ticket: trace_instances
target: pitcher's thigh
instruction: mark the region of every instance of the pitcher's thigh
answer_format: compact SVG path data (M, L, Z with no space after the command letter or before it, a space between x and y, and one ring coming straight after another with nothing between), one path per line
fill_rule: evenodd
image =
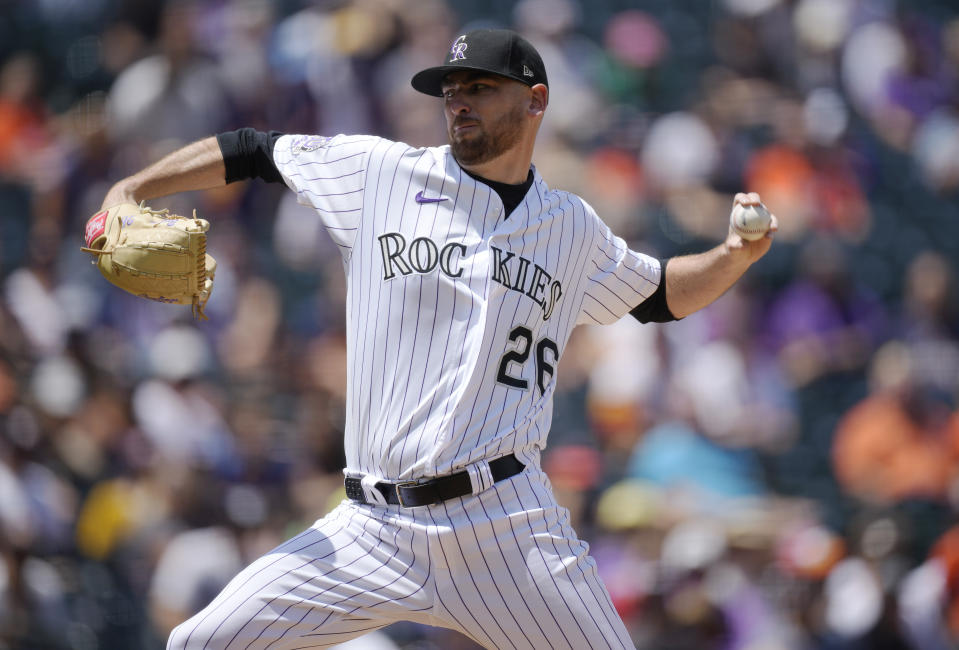
M545 487L538 491L519 476L513 482L520 491L514 492L507 486L481 493L478 506L470 505L466 513L470 524L456 527L455 534L444 537L441 551L449 568L446 572L437 571L437 581L445 583L444 609L453 625L489 648L602 648L617 649L634 647L627 630L619 616L588 552L588 546L578 538L568 523L568 512L555 504Z
M417 608L416 598L409 593L412 583L396 581L397 572L412 576L418 575L418 567L409 554L412 543L390 544L396 537L371 535L366 529L376 529L376 524L366 519L366 526L356 524L365 518L348 508L339 508L311 528L260 558L238 574L206 608L173 630L168 643L168 650L255 648L289 648L322 647L342 642L389 624L405 616L403 607Z

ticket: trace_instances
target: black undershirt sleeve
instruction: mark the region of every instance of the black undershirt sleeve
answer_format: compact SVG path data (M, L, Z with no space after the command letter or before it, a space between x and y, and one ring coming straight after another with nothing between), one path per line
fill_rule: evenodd
M677 320L668 307L666 299L666 275L668 260L660 260L662 271L660 283L654 293L647 298L629 313L642 323L657 322L668 322Z
M253 178L260 178L267 182L283 182L282 176L273 161L272 152L276 142L284 134L277 131L263 132L250 128L242 128L235 131L220 133L215 135L226 166L225 179L227 183Z

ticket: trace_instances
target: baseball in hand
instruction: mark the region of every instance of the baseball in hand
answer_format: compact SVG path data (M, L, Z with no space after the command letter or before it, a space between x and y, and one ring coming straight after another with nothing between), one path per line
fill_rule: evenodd
M730 220L732 230L744 240L753 241L761 239L769 230L771 223L771 214L762 204L756 205L743 205L737 202L731 211Z

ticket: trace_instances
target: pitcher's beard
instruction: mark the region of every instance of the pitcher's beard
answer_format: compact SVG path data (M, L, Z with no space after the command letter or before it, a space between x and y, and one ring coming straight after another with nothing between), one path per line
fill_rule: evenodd
M517 107L492 124L489 130L485 128L485 122L478 125L474 130L479 131L461 139L457 139L452 132L452 126L449 130L449 140L452 152L456 160L463 166L473 166L485 163L501 155L513 147L520 139L523 124L522 117L523 107Z

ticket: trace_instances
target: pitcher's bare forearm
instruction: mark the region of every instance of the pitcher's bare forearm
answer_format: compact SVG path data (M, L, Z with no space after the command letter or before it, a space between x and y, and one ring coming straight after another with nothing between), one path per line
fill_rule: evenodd
M118 182L110 189L103 202L104 209L122 202L138 203L142 201L187 191L209 189L225 185L225 167L223 157L216 138L211 136L188 145L171 153L142 170Z
M755 240L745 240L730 228L723 243L704 253L671 258L665 270L666 301L670 311L676 318L682 318L710 304L724 294L746 271L753 264L769 251L774 235L778 229L778 220L772 214L769 229L765 236ZM746 206L761 205L760 196L755 193L737 193L733 203Z
M742 275L748 268L751 262L747 257L731 253L725 243L701 254L671 258L666 273L666 297L669 310L678 318L682 318L710 304L726 292Z

